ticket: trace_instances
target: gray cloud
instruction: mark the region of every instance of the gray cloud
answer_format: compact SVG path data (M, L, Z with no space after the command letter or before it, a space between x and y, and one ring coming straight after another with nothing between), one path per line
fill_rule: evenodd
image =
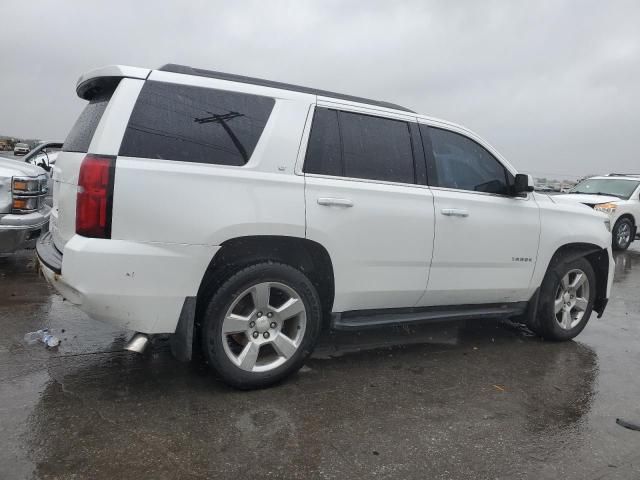
M7 19L0 28L0 45L4 46L0 71L0 134L63 140L84 103L75 96L74 85L79 74L101 65L115 63L154 67L170 62L263 77L397 102L426 114L451 120L479 132L521 170L543 175L562 177L607 171L640 171L640 160L636 154L640 121L640 6L637 1L552 1L546 2L348 1L245 1L227 2L87 1L31 2L4 0L2 9Z

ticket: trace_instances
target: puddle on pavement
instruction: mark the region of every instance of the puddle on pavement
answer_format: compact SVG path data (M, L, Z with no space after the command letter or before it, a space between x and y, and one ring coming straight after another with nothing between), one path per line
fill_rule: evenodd
M453 476L464 476L470 465L479 476L508 478L535 471L540 478L555 478L561 474L578 479L616 465L618 473L633 472L633 456L640 448L640 434L615 426L615 416L640 417L637 399L640 389L628 361L640 358L639 316L640 254L635 251L616 255L616 293L603 319L588 326L575 343L545 343L513 325L487 320L372 330L356 334L336 332L325 334L316 352L297 376L273 389L242 393L224 386L201 363L183 364L172 359L166 342L156 342L149 353L141 356L121 351L128 334L91 321L44 286L26 261L0 265L0 283L12 287L0 290L0 319L7 333L0 341L0 430L11 433L0 439L0 464L11 466L11 478L70 476L108 478L128 476L163 478L167 472L180 472L180 476L252 477L270 472L303 478L323 475L338 478L388 474L407 477L415 473L450 471ZM19 345L24 332L42 328L44 322L68 335L57 352Z

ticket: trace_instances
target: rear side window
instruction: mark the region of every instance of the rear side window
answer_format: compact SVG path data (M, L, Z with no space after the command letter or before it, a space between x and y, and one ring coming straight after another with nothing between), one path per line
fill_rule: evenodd
M414 170L411 140L408 123L389 119L346 112L340 112L340 126L343 144L343 155L345 170L345 176L355 178L362 178L405 183L414 183Z
M428 133L431 140L436 172L436 180L433 184L440 187L508 195L513 181L513 177L499 161L483 147L473 140L460 134L438 128L428 127Z
M275 102L272 98L205 88L151 81L147 81L143 87L133 111L120 148L120 155L127 156L215 164L240 166L247 163L264 129Z
M63 151L87 153L94 134L113 93L113 89L108 92L103 93L91 99L82 112L68 135L63 145Z
M311 173L405 183L415 183L415 169L410 130L407 122L348 112L317 108L314 117L305 163L304 172Z

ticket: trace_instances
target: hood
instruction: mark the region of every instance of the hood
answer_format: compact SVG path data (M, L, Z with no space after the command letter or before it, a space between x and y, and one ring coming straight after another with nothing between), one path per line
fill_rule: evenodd
M39 167L23 162L0 157L0 178L10 178L14 176L37 176L47 173Z
M622 200L618 197L614 196L601 195L585 194L565 194L553 196L553 200L559 202L581 203L583 204L592 206L598 204L612 202L616 202Z
M17 176L37 176L47 173L39 167L22 162L0 157L0 213L8 213L11 209L11 188L12 177Z

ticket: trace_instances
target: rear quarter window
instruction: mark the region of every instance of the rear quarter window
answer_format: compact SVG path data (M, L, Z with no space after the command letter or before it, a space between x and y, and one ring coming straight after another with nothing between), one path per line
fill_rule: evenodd
M119 154L125 156L238 166L246 164L253 152L269 118L275 102L273 98L206 88L151 81L147 81L143 87L133 111L123 139Z
M94 134L114 91L112 90L108 92L103 93L91 99L82 112L68 135L63 145L63 151L87 153Z

